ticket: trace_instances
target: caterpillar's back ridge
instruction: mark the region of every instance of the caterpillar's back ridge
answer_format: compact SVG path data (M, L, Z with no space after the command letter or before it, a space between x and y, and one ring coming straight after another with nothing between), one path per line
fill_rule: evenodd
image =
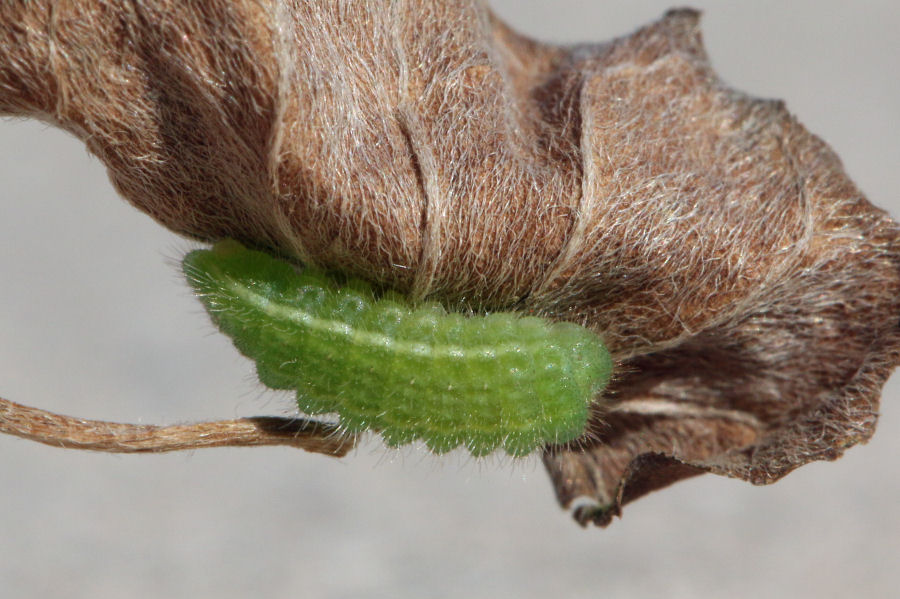
M256 361L260 381L271 388L295 390L300 410L309 414L338 413L343 426L350 431L378 430L389 445L401 445L421 438L437 454L463 445L474 455L484 455L502 446L510 455L525 455L543 444L570 442L584 432L591 403L607 384L612 368L610 356L599 337L584 327L506 312L477 316L450 313L433 301L413 305L394 291L379 295L370 284L356 279L342 280L312 268L297 270L286 262L227 240L210 249L190 252L182 263L186 277L218 327L232 339L240 352Z

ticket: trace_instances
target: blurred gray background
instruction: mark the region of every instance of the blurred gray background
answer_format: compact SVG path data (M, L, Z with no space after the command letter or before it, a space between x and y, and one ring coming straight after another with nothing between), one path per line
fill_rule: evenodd
M9 437L0 438L0 591L2 597L521 597L895 597L900 585L900 386L896 377L886 387L879 430L870 444L853 448L840 462L809 464L774 486L760 488L707 474L635 502L607 530L581 529L558 507L539 461L475 460L456 454L437 460L421 450L387 451L374 439L342 461L282 448L211 450L160 456L118 456L56 449ZM114 195L103 168L74 138L38 123L0 120L0 395L21 403L89 418L148 423L170 423L292 411L290 397L261 390L253 381L252 368L212 327L182 281L175 262L190 246ZM873 202L900 217L900 7L887 0L879 2L701 2L705 41L715 67L728 83L753 95L784 98L803 123L837 149L852 177ZM625 34L663 14L669 2L493 1L497 13L521 31L552 42L598 41Z

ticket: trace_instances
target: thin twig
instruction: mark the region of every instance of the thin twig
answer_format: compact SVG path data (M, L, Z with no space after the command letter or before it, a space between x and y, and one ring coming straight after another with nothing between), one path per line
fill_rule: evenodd
M275 417L256 417L168 426L141 425L81 419L33 408L0 398L0 433L10 434L56 447L119 453L151 453L188 450L213 447L286 445L341 458L355 445L355 438L343 435L336 426L310 420Z

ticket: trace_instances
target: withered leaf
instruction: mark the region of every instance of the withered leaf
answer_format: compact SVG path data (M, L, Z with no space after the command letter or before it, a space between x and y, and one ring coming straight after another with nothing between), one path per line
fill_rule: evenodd
M588 498L575 512L579 522L605 525L629 500L680 479L707 471L768 484L810 460L833 459L874 432L881 386L898 361L900 282L897 225L851 184L832 150L802 127L780 102L752 98L725 86L711 69L701 43L697 13L685 9L611 43L565 47L538 43L510 31L479 2L343 3L224 0L190 3L83 0L65 3L37 0L0 5L0 112L44 119L77 134L106 165L121 195L174 231L203 240L231 237L289 256L362 275L415 295L492 309L513 307L585 324L604 336L619 365L586 437L571 446L548 448L543 457L563 506Z

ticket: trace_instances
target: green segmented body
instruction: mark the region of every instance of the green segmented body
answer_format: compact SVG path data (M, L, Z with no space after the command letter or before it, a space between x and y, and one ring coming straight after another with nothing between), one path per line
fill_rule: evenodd
M271 388L296 390L299 409L308 414L338 413L342 425L351 431L378 430L392 447L421 439L438 454L464 444L473 455L484 455L501 446L511 455L525 455L546 443L564 443L583 434L592 400L605 386L611 374L611 359L600 338L584 327L506 312L477 316L449 313L437 303L413 304L394 292L378 296L368 284L355 279L340 285L335 278L314 269L295 270L294 266L261 252L250 250L233 241L223 241L209 250L197 250L186 255L183 265L187 278L219 328L232 338L240 352L255 360L260 381Z

